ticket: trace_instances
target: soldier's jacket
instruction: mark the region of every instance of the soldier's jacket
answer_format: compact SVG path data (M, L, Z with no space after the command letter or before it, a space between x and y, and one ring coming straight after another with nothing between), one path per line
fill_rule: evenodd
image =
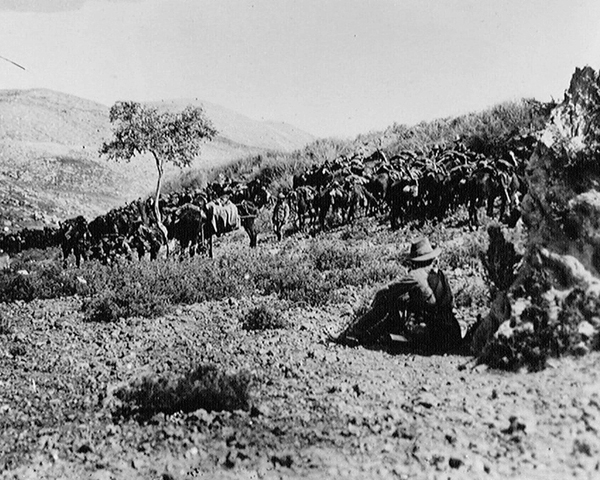
M420 268L412 271L399 281L389 285L384 291L386 307L395 311L402 327L406 333L414 334L416 339L422 337L419 341L436 350L448 350L459 345L462 339L460 327L454 315L453 308L453 295L444 273L440 270Z
M453 296L448 283L444 274L441 270L432 269L429 271L425 268L419 268L412 271L406 276L399 281L389 285L387 288L390 296L398 303L398 307L415 311L422 310L429 311L445 309L451 309L453 305Z

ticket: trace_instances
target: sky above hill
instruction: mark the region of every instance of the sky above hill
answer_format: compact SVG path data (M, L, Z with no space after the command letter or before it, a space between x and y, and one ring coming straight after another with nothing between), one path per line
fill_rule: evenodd
M576 66L600 67L600 2L596 0L249 0L0 0L0 55L26 69L0 59L0 88L49 88L111 105L117 100L148 100L197 98L225 106L259 120L282 120L319 136L351 136L399 123L406 124L482 110L502 101L531 97L544 101L561 99Z

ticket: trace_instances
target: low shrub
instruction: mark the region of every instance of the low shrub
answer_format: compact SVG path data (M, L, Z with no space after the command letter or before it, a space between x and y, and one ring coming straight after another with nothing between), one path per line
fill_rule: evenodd
M12 272L0 276L1 298L5 301L25 300L80 294L87 297L83 307L87 320L105 322L133 316L152 318L165 313L171 305L188 304L231 297L235 298L257 294L274 294L285 300L312 306L322 305L330 301L335 290L348 285L374 284L388 281L402 272L402 268L396 260L388 258L381 252L346 245L342 242L319 243L314 241L304 250L295 250L274 255L258 250L225 253L216 260L195 258L176 261L172 259L136 262L118 261L109 266L94 262L86 262L78 269L63 270L59 263L46 265L28 275L18 275Z
M585 321L591 321L600 307L597 301L591 303L586 298L585 291L576 288L565 298L558 315L550 315L548 309L537 304L532 305L526 308L521 315L520 325L516 326L511 335L497 335L486 348L479 360L495 368L514 371L523 368L533 371L542 370L546 365L547 359L567 355L578 355L590 349L596 349L600 348L598 334L593 338L588 338L579 331L580 324Z
M371 285L382 283L386 283L406 274L406 269L398 262L391 259L369 264L361 268L357 267L337 272L336 271L337 282L339 286L350 285L356 286Z
M460 238L460 243L453 243L450 248L446 248L440 258L440 265L442 269L447 270L470 268L472 269L477 268L481 265L481 259L487 248L487 240L481 230L480 230L467 237Z
M78 291L77 281L76 277L72 271L65 271L56 263L51 263L37 273L37 275L31 276L34 284L35 293L35 297L45 299L54 298L58 296L70 296L75 295Z
M460 282L453 283L452 288L454 292L454 303L457 308L467 308L475 306L482 307L488 305L490 300L489 295L489 287L484 282L477 278L462 277Z
M385 246L365 246L361 243L319 239L310 241L305 248L281 249L275 253L264 249L243 249L231 252L222 251L217 259L197 258L178 260L172 258L153 261L118 261L108 266L94 261L84 262L80 268L63 269L59 261L52 261L44 266L36 266L29 276L17 276L13 271L0 276L0 299L6 301L29 300L78 294L85 297L84 312L87 320L105 322L135 316L151 318L164 314L172 305L189 304L205 301L256 295L274 295L284 300L311 306L321 306L332 300L336 290L350 285L354 286L371 285L388 282L406 270Z
M158 413L172 414L176 412L191 412L201 408L210 411L222 411L249 410L251 400L250 396L251 380L250 374L244 371L234 374L226 374L213 365L201 365L180 376L145 377L116 391L114 395L120 402L116 413L121 416L135 416L145 420Z
M75 271L64 270L57 262L29 263L26 268L17 271L9 270L0 273L0 301L5 302L24 301L28 302L37 299L47 299L74 295L78 293L79 289Z
M388 252L385 247L348 245L343 242L328 241L330 242L319 241L312 243L307 253L316 271L325 273L321 277L331 284L331 289L335 289L350 285L356 286L369 285L387 282L405 273L406 269L400 260Z
M29 275L15 274L6 278L6 283L2 287L2 293L1 293L3 301L11 302L18 301L32 301L35 297L35 292L33 283Z
M86 321L101 322L113 322L117 321L124 316L124 309L119 306L116 300L116 295L113 293L105 293L101 295L84 302L82 309L84 310Z
M367 240L372 237L372 231L367 224L359 219L360 220L356 221L348 226L345 231L343 231L340 237L343 241L354 240Z
M355 267L360 267L367 263L371 260L372 255L365 250L361 251L342 242L325 241L311 242L308 252L309 257L318 271L343 270Z
M126 318L134 316L152 318L159 316L167 312L171 303L170 292L153 277L151 270L134 268L132 273L125 264L116 267L110 282L103 285L94 285L96 294L83 304L83 308L87 321L97 321L108 322L115 321L122 317Z
M250 310L245 316L242 322L242 326L245 330L256 331L284 328L287 324L281 316L281 312L267 305L263 304Z
M282 298L291 302L313 306L319 306L325 304L329 300L331 292L338 286L333 279L326 276L305 265L299 265L294 268L290 265L287 266L268 273L264 280L264 290L266 294L275 293Z

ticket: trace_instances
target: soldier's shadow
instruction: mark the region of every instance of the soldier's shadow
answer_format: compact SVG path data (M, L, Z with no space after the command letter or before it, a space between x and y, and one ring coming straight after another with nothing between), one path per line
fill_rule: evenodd
M406 355L431 356L440 356L449 355L456 356L473 357L471 350L470 344L465 337L461 344L450 348L434 348L416 342L404 341L396 341L391 339L375 344L361 345L362 348L373 350L383 351L392 355Z

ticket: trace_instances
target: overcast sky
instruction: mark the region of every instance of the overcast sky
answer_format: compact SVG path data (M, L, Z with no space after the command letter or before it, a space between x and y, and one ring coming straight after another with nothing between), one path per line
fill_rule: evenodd
M600 68L600 0L253 0L0 0L0 55L25 67L25 72L9 62L0 61L0 88L50 88L110 105L117 100L154 100L193 97L222 105L257 119L285 121L320 136L351 136L397 123L412 124L425 120L481 110L501 101L530 97L545 101L562 97L576 66Z

